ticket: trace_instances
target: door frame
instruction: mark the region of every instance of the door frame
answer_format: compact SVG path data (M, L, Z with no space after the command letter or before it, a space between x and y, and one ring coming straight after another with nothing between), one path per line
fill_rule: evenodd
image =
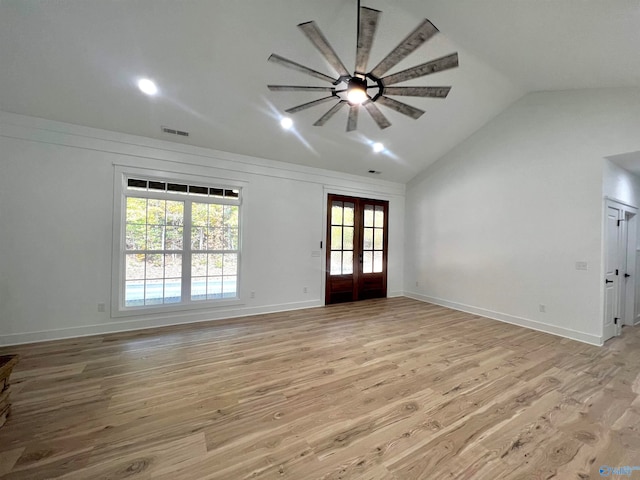
M388 212L387 233L385 241L387 242L387 256L386 260L387 278L387 296L389 296L389 260L391 256L391 250L389 246L391 245L391 212L393 201L397 199L397 196L360 189L344 189L325 186L323 189L322 203L322 222L321 255L322 259L321 264L321 298L324 305L326 305L326 273L328 266L326 260L326 246L327 229L328 225L327 221L328 215L328 198L329 194L341 195L354 197L367 198L375 200L383 200L389 202Z
M617 336L621 334L621 327L625 325L632 326L636 324L636 317L640 312L636 312L636 277L638 273L636 266L636 249L638 222L638 208L614 198L606 196L604 200L603 213L603 227L602 276L604 279L605 261L609 245L606 231L607 211L610 206L619 209L624 217L620 224L621 232L618 237L619 245L619 258L620 266L625 272L621 274L617 303L620 321L618 325ZM602 285L603 310L602 314L603 328L606 321L606 309L604 303L604 281ZM630 277L625 278L624 273L629 273Z

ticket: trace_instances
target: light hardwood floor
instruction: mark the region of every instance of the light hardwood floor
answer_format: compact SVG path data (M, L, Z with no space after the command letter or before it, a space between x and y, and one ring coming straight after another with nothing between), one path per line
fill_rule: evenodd
M185 326L85 338L0 349L0 353L19 353L22 357L12 376L13 414L0 432L0 477L8 479L255 479L511 479L521 478L600 479L599 467L640 466L640 328L625 328L624 335L599 348L405 298L394 298Z

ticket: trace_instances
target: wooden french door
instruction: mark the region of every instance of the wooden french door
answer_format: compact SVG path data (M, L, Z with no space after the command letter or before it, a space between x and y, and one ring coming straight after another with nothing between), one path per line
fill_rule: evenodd
M375 298L386 297L387 291L388 210L388 202L340 195L329 194L328 199L326 277L325 303L329 304Z

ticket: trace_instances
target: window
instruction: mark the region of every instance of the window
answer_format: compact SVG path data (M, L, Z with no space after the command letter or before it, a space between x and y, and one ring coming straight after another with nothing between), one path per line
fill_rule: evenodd
M119 288L118 310L123 311L182 305L194 305L238 298L238 287L240 252L240 218L241 189L236 187L213 186L148 178L124 176L122 201L122 229L120 237Z

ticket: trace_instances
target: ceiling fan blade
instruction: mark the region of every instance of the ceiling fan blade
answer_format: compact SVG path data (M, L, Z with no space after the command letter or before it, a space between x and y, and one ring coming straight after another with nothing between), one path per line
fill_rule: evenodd
M410 96L422 97L443 98L447 97L452 87L432 87L408 86L406 87L385 87L383 92L387 95Z
M333 83L334 83L338 80L331 77L320 72L304 66L296 62L287 59L283 57L276 54L272 54L267 60L294 70L299 71L320 79Z
M328 101L333 100L337 97L332 95L327 97L326 97L303 104L284 110L288 113L295 113L300 111Z
M321 53L328 62L340 76L350 76L348 71L314 21L304 23L297 25Z
M357 129L357 122L359 107L359 105L355 104L357 105L350 105L350 107L346 131L349 132L353 131Z
M314 123L314 126L322 126L346 104L348 102L342 101L340 101L335 105L328 111L319 119Z
M360 22L358 32L355 72L365 74L369 57L379 18L381 12L367 7L360 7Z
M378 103L410 117L414 119L418 119L421 115L425 113L423 110L419 109L385 96L381 96L375 101Z
M426 19L412 32L393 50L370 72L374 76L379 78L406 57L414 51L439 31L429 20Z
M402 71L388 76L381 79L382 83L386 86L391 85L442 71L453 68L458 67L458 54L454 53Z
M325 91L330 92L335 90L335 87L307 86L282 85L268 85L269 90L274 91Z
M380 129L384 129L392 125L390 122L384 115L376 105L371 101L366 101L363 105L374 120L376 122Z

